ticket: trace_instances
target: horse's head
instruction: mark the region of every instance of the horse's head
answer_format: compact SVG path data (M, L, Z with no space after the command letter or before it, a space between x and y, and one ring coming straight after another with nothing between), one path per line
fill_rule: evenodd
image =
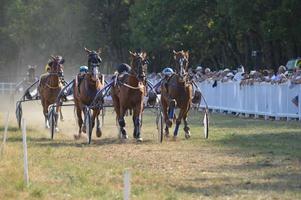
M63 71L63 65L65 61L62 57L63 56L51 56L51 60L48 64L50 68L50 73L56 74L60 77L63 77L64 76Z
M101 51L100 50L96 51L92 51L86 48L85 49L86 53L87 51L88 57L88 71L92 74L92 78L95 80L97 80L99 75L99 68L102 62L102 60L100 56Z
M141 52L137 53L138 52L132 53L131 51L129 52L131 55L131 63L132 69L135 73L136 74L138 79L140 80L144 80L146 75L144 74L146 74L148 62L146 53L145 52Z
M177 72L179 75L179 76L184 77L184 76L187 72L188 71L189 57L189 53L187 50L186 52L182 50L182 51L175 52L177 51L173 50L174 58L176 64L176 68Z

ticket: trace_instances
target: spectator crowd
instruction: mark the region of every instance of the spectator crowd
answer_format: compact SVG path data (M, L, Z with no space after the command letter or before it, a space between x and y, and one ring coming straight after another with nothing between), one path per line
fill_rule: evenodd
M258 71L254 70L250 71L249 73L245 71L243 66L238 67L236 70L231 70L227 68L222 70L215 71L211 71L210 68L204 68L199 66L194 69L189 69L188 73L191 79L192 79L196 82L202 82L207 81L207 83L212 84L213 88L222 83L231 82L239 82L241 88L242 87L248 85L252 85L255 83L283 84L289 84L289 88L293 87L297 84L301 84L301 66L292 70L287 70L285 66L280 66L276 73L272 70L267 69ZM161 73L155 74L157 73L152 73L148 75L148 79L155 84L163 78L163 74ZM298 107L299 100L297 95L291 100L294 105Z
M215 71L211 71L210 68L204 68L199 66L194 69L190 68L188 72L190 77L197 82L201 82L206 81L217 84L217 82L233 82L238 81L241 86L247 85L251 85L255 83L260 83L264 82L274 84L290 83L291 84L301 84L301 68L296 68L291 71L287 70L285 66L280 66L275 74L273 70L267 70L269 69L258 71L253 70L248 73L245 71L243 66L241 66L235 70L231 70L227 68L222 70ZM147 76L151 80L159 80L164 76L160 73L158 74L152 73Z

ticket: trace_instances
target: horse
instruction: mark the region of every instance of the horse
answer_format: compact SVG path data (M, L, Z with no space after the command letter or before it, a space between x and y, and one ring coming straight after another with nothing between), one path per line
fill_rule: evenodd
M93 101L98 91L102 89L104 85L104 79L102 75L100 80L99 73L99 68L102 61L100 54L100 50L96 52L97 51L92 51L86 48L85 48L88 58L88 72L81 76L78 75L75 80L75 82L73 86L74 96L75 109L76 111L79 129L78 134L73 135L76 140L80 138L82 132L86 132L85 124L83 124L82 113L84 110L85 106L89 106ZM96 133L97 137L101 137L102 133L100 127L99 119L98 117L100 113L100 108L93 108L92 123L92 129L95 124L95 118L97 121Z
M163 117L166 125L165 130L165 136L169 138L169 129L172 125L172 120L175 119L176 123L174 131L174 140L176 140L178 133L179 127L183 118L184 124L184 130L186 139L190 138L190 129L188 125L187 119L188 113L191 107L192 103L192 84L189 79L188 73L189 51L177 51L173 51L174 61L175 61L176 73L174 73L166 80L162 82L161 87L161 102L163 113ZM174 111L177 106L180 110L178 116L177 118Z
M126 64L119 65L119 69L125 68L129 68L129 72L116 75L115 79L115 83L112 87L111 91L111 95L113 102L114 109L116 113L116 119L118 122L120 134L119 133L120 138L124 139L128 138L125 128L126 123L124 118L128 110L133 111L133 116L132 118L134 126L133 136L137 142L142 142L143 140L141 136L142 116L143 111L144 107L144 97L146 93L146 78L145 73L147 66L146 52L134 52L136 53L129 52L131 56L131 68Z
M49 105L54 104L56 101L57 97L63 86L63 67L64 59L60 56L51 56L51 60L48 64L50 68L50 71L42 75L41 75L38 86L38 91L40 95L42 105L43 109L43 113L45 118L45 127L49 129L48 113L48 109ZM60 119L64 118L62 116L60 107L58 105L57 109L60 113ZM57 125L55 125L56 127L56 131L58 131ZM57 120L57 115L56 118Z

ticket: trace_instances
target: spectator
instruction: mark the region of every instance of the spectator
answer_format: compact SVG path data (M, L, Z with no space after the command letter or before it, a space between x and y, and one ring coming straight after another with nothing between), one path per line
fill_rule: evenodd
M286 82L288 80L285 74L286 70L286 69L282 64L278 69L277 73L271 77L271 82L272 84L279 83L279 84L282 83Z

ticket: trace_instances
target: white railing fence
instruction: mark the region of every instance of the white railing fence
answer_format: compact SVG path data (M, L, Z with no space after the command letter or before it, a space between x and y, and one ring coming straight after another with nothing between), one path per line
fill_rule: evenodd
M16 83L2 82L0 82L0 94L7 94L15 91L16 85Z
M255 83L251 85L240 86L239 82L224 82L226 83L218 82L217 87L212 87L213 82L205 81L200 83L197 83L208 104L208 108L215 110L247 114L254 114L255 116L262 115L266 117L274 117L278 120L280 117L293 118L297 118L301 121L301 103L299 102L298 107L292 103L292 99L296 97L300 100L301 96L301 85L293 85L289 83L280 84L260 83ZM204 101L201 102L201 107L204 107Z
M255 83L251 85L240 86L239 82L224 82L226 83L218 82L217 87L212 87L213 83L212 81L202 81L204 82L197 83L208 104L209 109L247 114L254 114L255 116L262 115L266 117L275 117L277 120L279 117L294 118L301 120L301 105L300 101L301 97L301 84L293 85L289 83L280 84L260 83ZM10 83L2 82L0 85L0 94L7 94L15 91L16 83ZM298 107L292 103L292 99L296 97L298 95L299 103ZM201 107L205 107L203 100L201 103Z

